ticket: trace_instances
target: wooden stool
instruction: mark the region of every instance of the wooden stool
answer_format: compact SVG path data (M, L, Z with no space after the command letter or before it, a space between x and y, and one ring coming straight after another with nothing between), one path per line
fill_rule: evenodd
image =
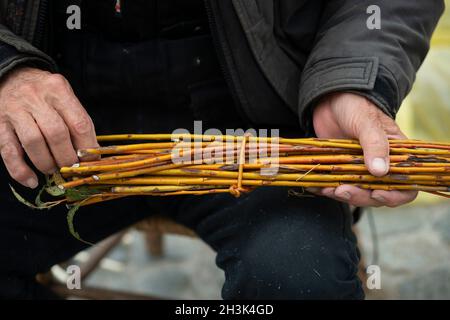
M150 254L155 257L159 257L163 255L163 239L164 234L169 234L180 235L193 238L197 237L194 231L186 227L176 223L172 220L161 216L157 216L144 220L136 225L136 229L145 233L146 238L147 248Z
M149 295L140 295L128 292L99 288L95 288L83 285L83 283L88 277L98 266L105 257L119 244L124 236L130 230L126 229L104 240L90 250L88 260L80 265L81 275L82 289L78 290L71 290L67 288L66 281L67 274L61 265L55 265L47 274L40 274L36 277L39 282L49 287L56 293L64 298L76 298L98 300L124 299L141 300L154 300L163 298ZM160 216L154 216L140 222L133 227L145 234L147 247L148 251L152 256L159 257L163 255L163 244L164 234L169 234L180 235L195 238L196 235L194 231L176 223L168 218Z

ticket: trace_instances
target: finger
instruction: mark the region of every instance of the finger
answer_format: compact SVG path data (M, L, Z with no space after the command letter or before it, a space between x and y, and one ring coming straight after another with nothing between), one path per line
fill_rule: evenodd
M383 129L379 125L377 119L373 119L369 116L367 120L362 122L359 127L358 137L363 150L365 163L370 173L375 176L383 176L387 174L389 170L389 143L386 135Z
M15 134L8 124L4 123L0 123L0 153L7 170L12 179L25 186L34 189L38 186L38 178L31 168L28 166L23 158L23 150Z
M321 193L322 189L320 188L312 187L308 187L310 188L305 188L306 191L313 194L317 195L321 195Z
M415 200L418 194L418 191L399 191L393 190L395 191L374 190L371 195L372 199L382 203L386 206L391 207L395 207L400 206L406 204Z
M376 200L371 197L371 191L361 189L357 187L350 185L342 185L337 187L333 195L339 200L358 207L379 207L384 205L383 203Z
M55 83L55 86L64 88L65 95L60 94L52 99L51 104L64 120L69 130L73 144L76 149L81 149L98 147L95 130L92 120L75 95L67 81L61 75L53 75Z
M11 119L13 127L20 142L27 155L38 170L45 174L53 174L56 170L56 165L43 136L39 128L31 115L25 112L15 113L15 117Z
M60 167L70 166L79 161L76 152L72 143L69 131L64 121L56 111L49 107L41 106L40 110L34 112L33 116L46 140L54 159L59 168Z
M330 187L326 188L323 188L321 192L321 195L335 199L336 199L336 198L334 193L336 188Z

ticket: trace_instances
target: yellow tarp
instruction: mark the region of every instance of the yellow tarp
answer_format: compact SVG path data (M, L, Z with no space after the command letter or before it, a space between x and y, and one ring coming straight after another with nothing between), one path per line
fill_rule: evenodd
M450 141L450 0L446 0L446 10L436 30L431 43L431 49L425 61L417 74L417 79L411 92L404 102L401 108L397 119L402 129L410 138L414 138L428 140L437 140ZM422 195L418 202L440 200L436 197L432 197L427 195Z

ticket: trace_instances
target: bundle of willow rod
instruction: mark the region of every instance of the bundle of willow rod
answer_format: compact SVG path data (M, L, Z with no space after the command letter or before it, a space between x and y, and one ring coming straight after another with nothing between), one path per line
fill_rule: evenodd
M100 155L101 159L88 162L82 162L71 167L61 168L59 181L53 181L52 187L56 186L69 202L85 205L128 196L147 195L151 196L198 195L217 193L230 193L236 196L262 186L276 186L305 188L312 187L336 187L342 184L351 184L365 189L380 190L412 190L423 191L447 197L450 190L450 143L412 140L390 140L390 167L389 174L383 177L371 176L365 165L361 146L355 140L260 138L245 136L209 136L177 135L161 135L130 135L98 136L100 143L116 141L122 144L83 150L79 150L79 156ZM173 161L174 148L181 148L185 152L182 163ZM123 144L123 141L137 141L141 143ZM274 168L274 164L278 165L273 173L268 168ZM276 155L270 154L274 150L278 150ZM269 174L263 173L265 168ZM250 159L252 154L257 156Z
M129 196L142 196L200 195L218 193L230 193L237 196L261 186L274 186L298 188L336 187L343 184L348 184L371 190L414 190L427 192L449 198L450 184L450 143L413 140L390 140L390 173L383 177L372 176L365 166L362 148L357 141L336 139L312 139L259 138L248 136L175 135L170 134L98 136L99 143L117 143L109 146L77 151L80 157L91 155L99 156L98 160L80 163L60 169L60 174L48 177L48 181L36 200L35 207L48 208L64 202L74 206L82 206ZM174 150L181 147L184 153L183 162L174 162ZM40 198L44 190L56 199L44 203Z

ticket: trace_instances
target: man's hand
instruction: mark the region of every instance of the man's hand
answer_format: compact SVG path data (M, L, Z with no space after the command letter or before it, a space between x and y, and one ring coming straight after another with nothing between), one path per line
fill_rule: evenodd
M0 154L11 177L23 185L32 188L36 188L38 184L37 176L24 160L24 153L26 153L31 161L38 170L45 174L50 174L56 171L58 167L69 166L77 162L78 158L75 149L93 147L98 146L93 122L74 94L70 85L63 76L32 68L20 68L10 73L0 84Z
M401 139L406 138L393 119L386 115L367 99L359 95L348 93L334 93L323 98L314 111L313 122L316 135L320 138L354 138L359 140L364 152L365 163L370 173L375 176L382 176L387 174L389 170L389 147L388 138ZM311 190L311 192L317 193L357 206L365 207L370 206L375 207L384 206L395 207L413 201L418 193L414 191L385 191L377 190L373 191L365 190L349 185L343 185L336 188L325 188L321 190Z

